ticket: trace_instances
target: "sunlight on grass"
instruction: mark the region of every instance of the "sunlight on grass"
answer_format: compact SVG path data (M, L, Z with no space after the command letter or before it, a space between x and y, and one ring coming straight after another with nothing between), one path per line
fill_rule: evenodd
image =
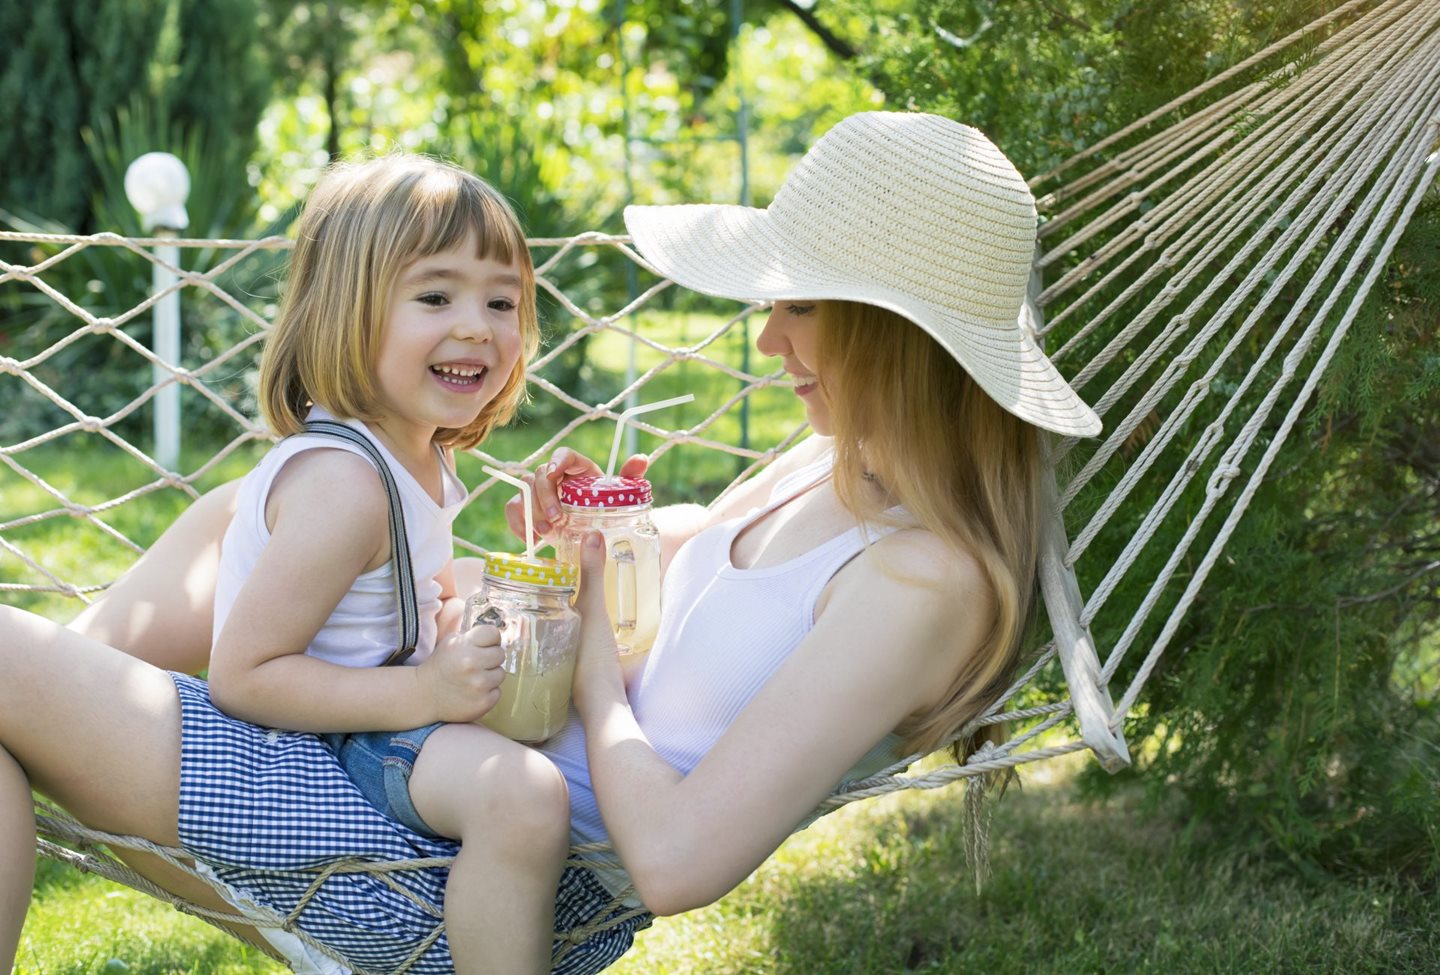
M3 538L64 582L83 587L109 584L139 557L123 539L145 548L192 502L178 489L162 487L85 518L70 514L62 501L6 467L0 470L0 522L45 514L45 518L4 531ZM16 456L16 460L74 505L98 507L155 481L154 472L99 437L68 439L37 447ZM2 594L7 603L59 620L68 619L81 609L80 601L57 593L11 592ZM196 486L202 493L229 479L240 476L254 464L263 449L257 445L231 454ZM0 549L0 583L47 586L52 582L6 549ZM209 450L187 449L180 468L194 471L210 458ZM111 527L113 534L96 523Z
M1424 918L1434 917L1435 897L1383 882L1326 880L1309 887L1258 865L1192 860L1179 851L1177 829L1132 801L1092 807L1076 800L1062 764L1043 763L996 806L990 854L993 874L978 897L962 849L963 787L899 794L846 807L790 840L735 892L709 908L657 922L613 971L618 973L767 972L812 975L916 971L1009 973L1062 972L1432 972L1440 935Z
M47 861L41 861L36 895L17 958L16 975L216 975L277 975L288 970L202 921L184 915L150 897Z
M1436 894L1377 879L1318 878L1308 885L1261 863L1187 856L1180 849L1178 828L1134 798L1095 806L1076 799L1070 778L1081 757L1027 767L1021 783L995 806L990 854L992 875L978 897L962 851L963 784L929 792L907 792L851 804L791 838L737 890L711 907L656 922L612 970L617 975L680 975L684 973L775 973L779 975L855 975L911 971L1029 975L1054 972L1259 973L1431 973L1440 951ZM18 975L163 975L275 975L281 968L209 927L137 894L44 861L38 896L22 942Z

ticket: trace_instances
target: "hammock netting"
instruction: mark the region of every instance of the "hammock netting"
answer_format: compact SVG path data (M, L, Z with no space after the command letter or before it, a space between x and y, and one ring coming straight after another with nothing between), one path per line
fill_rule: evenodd
M1053 503L1040 577L1048 624L1010 692L959 734L1003 723L1009 736L960 763L909 771L917 755L826 800L821 811L898 789L940 787L965 778L977 795L984 774L1086 749L1111 771L1130 763L1124 724L1313 393L1440 163L1440 0L1354 0L1031 181L1043 217L1029 307L1038 335L1061 371L1105 421L1100 439L1053 443ZM12 331L0 357L0 402L28 404L55 421L0 447L2 495L41 499L24 511L0 505L0 590L9 599L69 597L87 602L112 582L48 559L45 544L58 524L138 555L143 549L112 524L114 511L160 492L199 493L233 454L257 451L269 438L253 416L253 370L273 306L255 294L256 267L272 268L290 245L287 240L182 240L5 233L0 235L0 301L15 288L46 311L28 331ZM744 480L805 432L781 405L782 373L757 374L742 355L751 316L765 309L690 296L653 273L624 237L589 234L532 241L549 339L533 370L528 439L492 439L463 460L462 476L486 463L518 472L593 427L603 444L626 405L658 398L645 387L658 376L682 390L718 390L686 413L660 412L634 420L658 474L670 466L679 483L702 469L718 488ZM189 869L180 852L89 830L49 804L37 802L40 853L146 891L206 920L284 927L324 952L289 916L221 914L179 900L131 871L108 851L141 848ZM177 386L220 448L185 471L162 467L139 418L162 390ZM66 294L51 281L75 281L74 265L101 259L147 275L157 261L174 274L174 282L129 309L97 315L92 294ZM65 366L98 342L123 369L153 371L154 381L137 396L99 416L77 406L82 379ZM86 482L84 469L46 478L31 468L77 438L105 440L142 474L124 491ZM177 361L159 358L142 340L161 298L183 291L187 322L217 323ZM599 273L621 275L633 264L634 296L605 311L581 283ZM646 328L660 309L707 308L685 334ZM628 379L602 390L576 362L631 363ZM510 487L471 473L472 504L499 509ZM391 872L426 864L346 861L315 874L315 888L337 869ZM774 415L776 408L795 422L741 436L742 414ZM155 256L167 244L186 252L183 261ZM523 446L511 457L486 452L501 443ZM464 536L455 539L461 554L484 550ZM584 865L591 850L576 848L571 862ZM561 934L575 944L590 931Z

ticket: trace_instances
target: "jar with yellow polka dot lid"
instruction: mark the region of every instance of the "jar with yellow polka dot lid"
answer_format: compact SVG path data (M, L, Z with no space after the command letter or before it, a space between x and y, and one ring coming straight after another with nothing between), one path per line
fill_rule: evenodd
M489 624L498 627L506 674L502 682L499 702L479 722L514 740L532 744L542 742L560 730L566 722L579 646L580 618L571 605L578 577L575 565L542 558L491 552L485 559L484 581L479 592L467 599L464 627Z

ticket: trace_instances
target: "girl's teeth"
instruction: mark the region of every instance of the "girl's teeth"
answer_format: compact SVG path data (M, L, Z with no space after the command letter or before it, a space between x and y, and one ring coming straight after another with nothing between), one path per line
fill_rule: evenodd
M434 371L445 374L458 376L466 378L472 378L479 375L482 370L470 368L461 368L445 366L433 366Z

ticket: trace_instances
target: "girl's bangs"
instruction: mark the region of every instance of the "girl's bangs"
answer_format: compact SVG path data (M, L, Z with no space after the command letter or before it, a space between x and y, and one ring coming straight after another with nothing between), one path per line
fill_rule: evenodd
M415 212L409 243L415 257L426 257L457 246L472 234L477 242L477 257L512 264L528 263L529 251L515 217L501 200L477 181L457 178L438 178L432 176L416 189Z

